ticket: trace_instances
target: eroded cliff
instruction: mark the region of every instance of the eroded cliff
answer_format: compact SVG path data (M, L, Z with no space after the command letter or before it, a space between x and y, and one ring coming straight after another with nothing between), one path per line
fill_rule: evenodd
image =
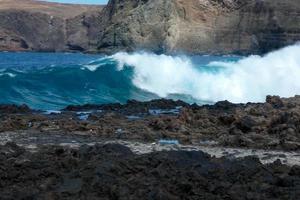
M300 2L297 0L288 0L284 1L280 0L158 0L154 1L146 0L110 0L107 6L103 11L103 24L105 24L102 31L99 44L99 50L106 52L125 50L129 51L140 49L145 49L156 52L221 53L239 53L243 54L254 53L264 53L268 51L288 45L300 40Z
M75 5L51 3L29 0L0 0L0 50L14 50L23 51L27 50L40 51L70 51L74 50L85 51L91 51L95 50L97 46L97 42L100 24L98 19L102 8L101 6L93 6Z
M32 0L0 0L0 50L7 50L65 51L95 51L109 54L119 51L128 51L145 50L160 53L186 53L199 54L203 53L224 54L232 53L239 54L260 54L300 41L300 0L173 0L112 0L103 8L99 6L70 5L40 2Z

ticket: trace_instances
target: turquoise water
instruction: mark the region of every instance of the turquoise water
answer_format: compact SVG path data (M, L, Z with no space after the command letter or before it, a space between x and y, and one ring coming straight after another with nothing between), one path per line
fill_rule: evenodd
M26 104L33 108L46 110L53 109L60 109L71 104L77 104L94 103L98 104L119 102L124 103L130 99L134 99L144 101L156 98L168 98L181 99L193 103L210 103L225 99L235 102L264 101L266 95L270 94L286 96L292 96L300 93L300 45L296 45L262 56L252 56L245 58L234 56L177 56L157 55L150 53L118 53L112 56L54 53L0 53L0 104Z
M131 84L131 75L130 71L126 70L122 72L116 72L114 63L109 63L104 67L94 71L90 71L83 66L101 56L74 54L58 54L36 53L0 53L0 103L7 104L26 104L33 108L40 109L59 109L71 104L97 103L126 102L126 100L133 98L144 100L155 98L155 96L140 90Z
M97 103L97 104L117 102L124 103L129 99L144 100L159 98L157 94L139 88L132 83L132 79L134 75L132 69L128 67L120 71L116 69L118 64L114 59L98 55L73 54L53 53L0 53L0 103L5 104L26 104L33 108L40 109L61 109L67 105L74 104ZM211 59L208 57L199 57L197 62L207 63ZM180 98L180 95L173 94L173 98ZM94 67L98 69L90 69L88 69Z

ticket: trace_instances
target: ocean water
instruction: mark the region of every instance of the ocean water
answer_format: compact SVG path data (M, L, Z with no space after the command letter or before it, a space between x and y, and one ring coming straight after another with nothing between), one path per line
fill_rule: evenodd
M144 101L156 98L166 98L181 99L191 103L211 103L222 100L228 100L234 102L263 102L266 95L278 95L286 97L293 96L300 93L300 45L296 44L268 54L263 56L255 56L243 57L226 55L222 56L211 56L207 55L197 56L191 56L179 55L175 56L159 55L144 52L128 53L118 53L111 56L79 54L53 53L12 53L4 52L0 53L0 104L26 104L35 109L56 110L71 104L97 103L98 104L119 102L124 103L130 99L134 99Z

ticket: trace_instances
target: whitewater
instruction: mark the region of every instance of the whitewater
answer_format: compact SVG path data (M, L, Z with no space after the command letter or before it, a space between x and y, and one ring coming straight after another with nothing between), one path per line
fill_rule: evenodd
M122 70L127 66L132 66L134 71L133 83L138 87L156 94L162 97L166 97L171 93L189 95L196 99L214 102L222 100L228 100L235 103L256 102L264 102L266 95L279 95L283 97L289 97L300 93L300 45L290 46L263 56L251 56L235 61L212 61L203 66L197 66L187 57L176 57L143 53L133 53L135 54L119 53L111 57L119 62L118 70Z
M212 103L223 100L228 100L235 103L258 102L264 102L266 95L278 95L284 97L288 97L300 94L300 43L260 56L254 55L246 57L227 55L220 56L202 55L197 56L175 55L158 55L146 52L125 53L121 52L111 56L80 54L48 53L0 53L0 104L27 104L33 108L40 109L60 109L70 104L101 103L124 103L130 99L134 99L144 101L156 98L166 98L181 99L190 103Z

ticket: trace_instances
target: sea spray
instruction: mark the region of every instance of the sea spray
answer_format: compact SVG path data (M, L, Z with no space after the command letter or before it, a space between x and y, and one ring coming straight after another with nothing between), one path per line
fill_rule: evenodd
M264 101L266 95L280 95L286 97L300 94L300 45L293 45L263 56L250 56L245 58L233 56L180 56L158 55L151 53L118 53L112 56L77 54L39 53L0 53L0 103L19 104L26 104L35 109L52 110L58 110L70 104L84 104L89 103L94 104L113 103L117 102L124 103L130 99L145 101L161 97L180 99L192 103L211 103L225 99L234 102L257 102Z
M127 67L132 67L134 71L134 75L132 81L135 86L142 89L158 95L162 98L174 93L178 94L189 95L196 99L215 102L222 100L228 100L234 102L260 102L264 101L266 95L279 95L285 97L292 96L296 94L300 94L300 45L296 44L270 53L263 56L251 56L235 61L228 62L224 61L212 61L205 65L201 66L194 64L191 58L175 56L157 55L150 53L135 53L131 54L125 53L118 53L112 56L119 64L119 71Z

